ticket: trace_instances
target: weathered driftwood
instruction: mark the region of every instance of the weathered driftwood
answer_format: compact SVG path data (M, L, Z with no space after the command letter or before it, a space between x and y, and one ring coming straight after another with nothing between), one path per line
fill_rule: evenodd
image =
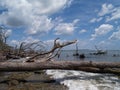
M105 62L107 63L97 62L82 62L78 61L80 62L76 61L48 61L44 62L40 61L35 61L37 62L0 62L0 70L1 72L4 71L2 72L7 71L34 71L39 70L54 69L69 70L80 70L88 72L101 73L109 73L120 74L120 70L117 71L116 69L110 69L113 68L120 68L120 63L111 63Z
M77 42L77 40L69 41L62 43L56 41L60 38L56 38L54 41L54 45L52 49L50 51L42 53L35 55L27 60L27 62L29 62L33 61L33 59L39 56L45 55L49 56L47 57L48 59L46 60L49 60L56 56L57 54L58 56L58 54L61 49L62 48L69 45L73 44ZM56 54L52 54L56 51L54 50L58 50Z

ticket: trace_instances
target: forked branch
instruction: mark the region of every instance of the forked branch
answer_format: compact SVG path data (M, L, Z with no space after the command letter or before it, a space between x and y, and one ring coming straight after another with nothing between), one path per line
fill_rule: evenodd
M54 41L54 43L53 47L50 51L38 54L28 59L27 62L28 62L33 59L37 57L42 55L46 55L51 53L55 53L53 52L58 49L58 53L60 50L60 49L66 46L76 43L77 40L69 41L62 43L56 41L60 38L56 38ZM55 56L56 56L56 55L55 54ZM51 60L51 57L50 58Z

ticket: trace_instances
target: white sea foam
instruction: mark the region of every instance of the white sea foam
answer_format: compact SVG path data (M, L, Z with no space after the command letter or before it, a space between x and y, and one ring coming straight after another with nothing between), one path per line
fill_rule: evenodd
M56 79L56 81L60 82L62 84L66 85L69 89L70 90L120 90L120 79L119 81L118 77L108 74L102 74L92 73L88 73L80 71L66 70L48 70L45 72L49 75L52 75L52 78Z

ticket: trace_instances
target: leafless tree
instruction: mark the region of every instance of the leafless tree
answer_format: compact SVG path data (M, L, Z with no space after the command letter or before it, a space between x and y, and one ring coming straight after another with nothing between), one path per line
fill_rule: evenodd
M7 32L5 28L4 27L0 27L0 42L6 44L7 40L9 36L8 34L7 36Z
M7 33L7 31L4 27L0 26L0 50L3 52L8 51L9 47L7 44L7 40L9 36Z
M61 49L66 46L72 44L76 43L77 40L70 41L62 43L56 41L60 38L56 38L54 41L54 44L51 50L49 51L38 54L28 59L27 62L32 61L33 61L33 59L39 56L46 55L48 55L46 57L47 59L45 60L51 60L51 59L59 54ZM56 52L55 53L55 51L56 51Z

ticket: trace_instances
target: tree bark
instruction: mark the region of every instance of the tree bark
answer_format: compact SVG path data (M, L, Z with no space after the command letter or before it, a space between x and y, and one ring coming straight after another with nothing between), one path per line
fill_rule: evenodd
M54 69L69 70L79 70L88 72L101 73L109 73L120 74L120 70L119 69L115 70L117 69L111 69L114 68L120 68L120 63L111 63L105 62L107 63L103 62L90 62L74 61L48 61L44 62L40 61L35 61L37 62L0 62L0 72L13 71L32 71L41 70Z

